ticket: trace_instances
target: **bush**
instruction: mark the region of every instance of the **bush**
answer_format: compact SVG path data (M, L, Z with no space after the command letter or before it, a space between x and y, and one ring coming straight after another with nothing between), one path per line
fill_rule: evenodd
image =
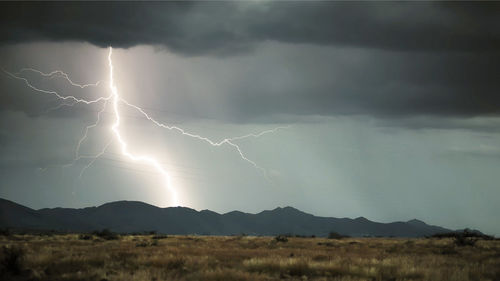
M2 273L10 273L16 275L20 274L23 268L22 264L23 262L25 253L23 249L18 247L8 247L4 246L2 249L2 257L0 261L0 265Z
M289 265L289 272L288 270L289 275L294 276L302 276L310 274L311 268L310 270L309 264L305 261L298 261Z
M484 240L494 240L493 236L486 235L476 230L471 230L466 228L462 231L450 232L444 233L440 233L432 235L431 238L439 238L437 239L446 238L454 238L455 240L465 238L475 238L475 240L483 239Z
M453 238L453 241L455 245L460 246L474 246L478 240L482 239L485 240L492 240L495 238L494 237L481 233L481 232L468 229L464 229L463 231L459 232L452 232L435 234L430 237L435 238L439 238L437 239L446 238Z
M454 240L455 245L460 246L474 246L476 243L478 239L479 238L469 237L468 237L464 235L459 235L455 237Z
M336 232L330 232L328 236L328 239L338 239L347 238L350 236L343 235Z
M154 235L152 238L152 239L157 240L165 239L169 237L166 235Z
M436 253L444 255L456 255L460 253L456 251L455 247L451 246L447 246L442 248L440 249L442 250L438 250Z
M7 228L3 228L1 229L0 230L0 236L9 236L11 235L11 231Z
M275 237L275 240L278 242L284 242L282 243L288 242L288 238L284 235L279 235Z
M184 267L186 263L186 261L184 258L180 257L179 258L175 258L168 261L166 265L166 268L169 270L182 270Z
M80 240L90 240L92 239L92 235L84 234L80 234L79 237Z
M115 233L114 233L107 229L103 229L102 231L94 231L92 234L97 236L106 240L116 240L120 237Z

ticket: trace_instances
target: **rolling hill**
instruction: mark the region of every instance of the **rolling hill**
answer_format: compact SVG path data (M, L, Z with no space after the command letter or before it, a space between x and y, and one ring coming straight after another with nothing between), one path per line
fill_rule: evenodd
M104 204L98 207L91 207L79 209L63 208L57 208L34 210L8 200L0 199L0 228L6 228L24 230L54 230L64 232L89 232L94 230L107 229L121 233L152 231L168 234L234 235L243 233L251 235L273 235L282 234L327 236L331 231L355 237L370 236L419 237L452 231L438 226L432 226L416 219L405 222L379 223L360 217L355 219L314 216L291 207L278 208L253 214L236 211L221 214L208 210L198 211L184 207L175 207L161 208L141 202L133 201L119 201Z

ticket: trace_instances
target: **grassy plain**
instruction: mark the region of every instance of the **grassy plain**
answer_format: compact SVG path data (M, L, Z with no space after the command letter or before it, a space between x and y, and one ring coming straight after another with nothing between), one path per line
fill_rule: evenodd
M133 235L121 236L115 240L106 240L94 235L86 236L75 234L45 236L31 235L16 235L0 236L0 280L142 280L283 280L448 280L452 281L473 280L500 280L500 240L480 240L473 246L458 246L450 239L344 238L339 240L322 238L288 238L288 242L279 242L273 237L227 236L220 237L206 236L177 236Z

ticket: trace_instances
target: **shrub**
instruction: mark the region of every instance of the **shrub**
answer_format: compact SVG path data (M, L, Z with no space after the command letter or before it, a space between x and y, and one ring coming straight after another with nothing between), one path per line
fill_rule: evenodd
M180 257L181 258L176 258L172 259L167 262L166 266L168 270L182 270L184 267L186 263L186 261L184 258Z
M444 255L456 255L460 253L455 250L455 247L451 246L445 246L447 247L443 247L440 251L437 251L436 253Z
M84 234L80 234L79 237L80 240L90 240L92 239L92 235Z
M477 231L472 231L469 229L465 229L461 232L455 232L441 233L432 235L432 238L439 238L437 239L446 238L453 238L453 241L455 245L460 246L474 246L479 239L487 240L491 240L495 239L492 236L486 235Z
M298 261L293 263L291 263L288 267L290 276L302 276L310 274L311 271L309 265L306 261Z
M11 235L11 231L7 228L3 228L1 229L0 230L0 236L9 236Z
M151 238L156 240L165 239L169 237L166 235L155 235Z
M476 243L478 239L479 238L472 237L468 237L464 235L459 235L455 237L454 240L455 245L460 246L474 246Z
M284 242L282 243L288 242L288 238L284 235L279 235L275 237L275 240L278 242Z
M475 238L476 240L480 239L487 240L494 240L493 236L486 235L476 230L471 230L467 228L462 231L450 232L444 233L440 233L432 235L431 238L439 238L437 239L446 238L452 238L456 239L469 238ZM463 238L458 238L461 237Z
M17 275L21 273L23 267L22 265L24 258L25 253L23 249L18 247L8 247L4 246L2 249L2 257L0 261L1 271Z
M136 247L146 247L150 245L146 242L140 242L136 244Z
M106 240L116 240L120 237L115 233L114 233L107 229L103 229L102 231L94 231L92 234L97 236Z
M330 232L328 236L328 239L338 239L347 238L350 236L343 235L336 232Z

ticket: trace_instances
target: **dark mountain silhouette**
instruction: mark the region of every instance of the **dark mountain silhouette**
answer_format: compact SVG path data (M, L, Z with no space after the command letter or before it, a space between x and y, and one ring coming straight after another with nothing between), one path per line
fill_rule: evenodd
M53 230L65 232L88 232L107 228L114 232L125 233L152 231L168 234L230 235L243 233L251 235L273 235L282 234L327 236L331 232L357 237L362 236L380 236L415 237L428 236L439 233L451 232L451 230L436 226L432 226L415 219L405 222L381 223L371 221L363 217L354 219L344 218L320 217L305 213L292 207L278 208L254 214L237 211L221 214L208 210L198 211L189 208L179 207L160 208L142 202L130 201L121 201L109 203L96 207L90 207L81 209L59 208L34 210L4 199L0 199L0 228L7 228L25 230Z

